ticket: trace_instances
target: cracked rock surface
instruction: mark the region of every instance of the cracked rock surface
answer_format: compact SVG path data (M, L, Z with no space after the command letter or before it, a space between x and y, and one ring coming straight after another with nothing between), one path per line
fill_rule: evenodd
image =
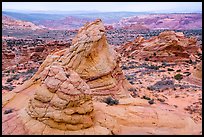
M110 48L106 41L105 30L101 20L97 20L87 24L79 30L77 36L73 39L72 46L68 49L62 50L49 55L32 78L24 83L23 85L18 87L11 92L2 95L2 134L15 134L62 135L70 135L74 134L81 135L93 135L102 134L106 135L121 134L200 134L200 130L191 118L183 114L178 113L171 108L161 105L156 104L150 105L147 100L136 98L132 98L128 92L129 84L125 78L119 66L120 58L113 49ZM106 95L111 96L119 100L117 105L110 106L103 102L94 98L100 96L105 97Z

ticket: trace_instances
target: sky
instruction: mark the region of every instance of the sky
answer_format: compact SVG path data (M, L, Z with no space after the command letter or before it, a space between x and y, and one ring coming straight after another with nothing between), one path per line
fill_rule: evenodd
M3 11L10 10L19 10L40 11L84 11L82 10L89 11L95 11L108 12L121 11L142 12L149 12L153 11L160 12L202 12L202 2L2 2L2 9Z

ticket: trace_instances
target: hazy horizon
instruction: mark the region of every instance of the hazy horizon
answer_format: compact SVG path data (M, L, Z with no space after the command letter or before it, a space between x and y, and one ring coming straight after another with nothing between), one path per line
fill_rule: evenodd
M17 12L17 11L21 12L25 11L32 12L71 12L76 11L81 12L79 11L96 12L145 12L166 13L202 13L202 2L2 2L2 11L12 11ZM88 11L87 9L88 6Z

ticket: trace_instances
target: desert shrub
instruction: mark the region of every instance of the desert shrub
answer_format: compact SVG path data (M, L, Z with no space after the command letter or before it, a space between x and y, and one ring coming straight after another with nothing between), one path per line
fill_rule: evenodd
M24 73L27 74L38 72L37 71L37 69L33 68L29 70L26 70L28 71Z
M11 91L15 88L12 86L2 86L3 91L4 90L8 90Z
M135 92L138 91L134 88L131 88L127 90L131 92Z
M179 80L183 79L183 75L181 74L177 74L173 77L177 80Z
M160 98L156 99L161 102L165 102L165 100Z
M146 96L143 96L142 99L150 100L152 99Z
M10 70L6 70L5 73L10 73Z
M147 102L150 104L154 104L154 99L150 100Z
M125 75L126 79L129 80L134 80L134 76L132 75Z
M147 89L153 91L155 89L151 86L148 86Z
M12 109L8 109L4 111L4 114L8 114L13 112L13 110Z
M12 76L11 78L9 78L5 81L9 82L13 81L13 80Z
M14 80L19 80L20 76L20 75L17 74L13 76L10 78Z
M166 70L170 71L174 71L174 69L169 68Z
M145 58L145 61L149 61L149 59L147 58Z
M122 68L121 66L122 70L128 70L128 67L127 67L123 65L122 64Z
M186 76L188 76L192 74L189 72L185 72L182 74L186 74Z
M104 102L107 104L113 106L111 105L116 105L120 102L119 101L110 97L108 97L104 99Z
M175 71L177 72L181 72L180 68L179 70Z
M128 68L132 69L136 67L137 66L132 65Z
M131 85L136 84L132 81L130 81L130 84L133 84Z
M150 69L158 70L159 68L159 66L156 66L152 65L147 67Z

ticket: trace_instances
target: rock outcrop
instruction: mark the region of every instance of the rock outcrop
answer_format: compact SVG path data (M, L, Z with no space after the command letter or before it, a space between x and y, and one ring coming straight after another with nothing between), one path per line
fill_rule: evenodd
M202 62L200 62L200 63L196 65L196 68L194 72L193 73L194 76L200 79L202 79Z
M81 28L76 36L72 42L72 46L68 49L63 50L55 53L53 55L49 55L40 67L38 71L28 83L32 83L25 88L28 88L37 78L40 83L42 81L42 77L41 73L45 68L49 66L53 63L57 63L61 66L71 69L77 72L82 79L88 84L92 92L92 94L97 95L108 96L106 95L115 96L129 96L127 90L131 86L125 78L119 65L120 58L114 50L107 44L105 33L105 29L100 19L95 21L95 22L88 24Z
M103 24L100 20L96 20L80 29L77 35L73 40L72 45L69 49L62 50L49 55L39 68L35 75L21 86L8 93L4 94L2 102L3 108L2 124L3 130L2 134L58 134L66 135L77 134L81 135L100 134L108 135L113 134L199 134L200 130L191 118L183 114L179 114L175 112L170 112L171 108L163 108L162 106L150 105L146 100L130 97L127 89L129 86L119 66L119 58L114 50L110 48L106 41ZM110 106L105 103L98 100L97 97L112 96L120 101L117 105Z
M35 92L34 97L29 100L28 107L28 113L31 117L43 122L53 128L64 130L78 130L89 127L93 125L91 112L93 111L93 106L89 87L79 76L76 72L72 71L65 70L61 67L57 66L53 66L49 67L46 67L43 72L43 77L41 85L37 88Z
M127 43L118 49L118 50L122 55L127 57L128 56L136 57L139 59L143 59L141 60L147 59L151 61L166 61L170 62L181 61L186 61L193 57L196 58L196 55L200 53L200 48L197 42L196 38L192 37L188 38L186 38L182 32L167 31L163 31L165 32L161 32L158 36L150 37L152 38L145 40L142 36L138 37L132 42Z

